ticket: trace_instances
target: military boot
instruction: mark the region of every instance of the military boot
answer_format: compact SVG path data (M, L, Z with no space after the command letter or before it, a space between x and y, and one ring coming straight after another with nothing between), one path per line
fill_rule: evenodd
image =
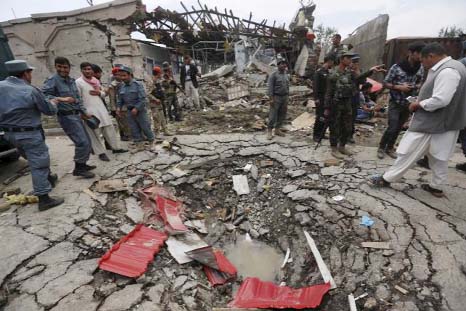
M344 159L344 156L341 154L339 152L337 147L332 146L331 149L331 155L336 158L339 159Z
M273 138L273 134L272 129L268 129L267 134L267 138L268 140L272 140Z
M86 178L94 178L95 176L95 174L89 171L86 164L80 163L76 163L75 166L75 168L73 172L73 176L78 176Z
M352 151L351 153L348 149L347 150L345 146L340 146L338 149L338 151L342 154L347 156L351 156L352 155Z
M39 198L39 203L38 205L39 211L44 211L59 205L63 203L64 201L64 199L59 197L50 197L47 193L46 195L42 195L38 196Z

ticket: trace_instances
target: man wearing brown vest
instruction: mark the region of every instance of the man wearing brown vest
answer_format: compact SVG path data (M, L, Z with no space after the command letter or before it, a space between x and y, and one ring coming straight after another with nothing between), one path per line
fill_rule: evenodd
M432 179L430 184L422 184L422 188L438 198L444 196L441 186L446 183L448 171L448 160L453 154L460 130L466 126L466 69L463 64L447 56L444 48L439 43L430 43L421 51L421 58L424 68L429 71L427 78L420 91L418 99L409 106L410 111L414 113L411 123L397 150L397 158L393 166L381 176L372 177L372 184L379 186L386 186L401 179L406 172L423 156L427 155L432 172Z

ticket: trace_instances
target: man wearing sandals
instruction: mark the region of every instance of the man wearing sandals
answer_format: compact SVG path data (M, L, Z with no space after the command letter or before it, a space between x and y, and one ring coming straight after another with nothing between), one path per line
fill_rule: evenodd
M446 183L448 171L448 160L453 154L460 130L466 126L466 69L463 64L447 56L444 48L439 43L430 43L421 52L421 58L424 68L429 71L427 78L420 90L418 100L410 104L409 108L414 114L408 130L401 141L397 151L398 156L393 166L382 175L373 177L372 182L378 186L386 186L401 179L404 174L423 156L427 155L432 172L432 179L430 184L422 184L422 188L437 197L445 196L440 186Z

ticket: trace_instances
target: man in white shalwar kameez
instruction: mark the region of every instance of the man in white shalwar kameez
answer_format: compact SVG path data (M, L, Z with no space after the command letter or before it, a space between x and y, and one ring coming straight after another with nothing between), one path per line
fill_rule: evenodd
M432 179L430 184L424 184L420 187L438 197L444 196L442 186L447 182L448 168L448 160L453 154L460 130L466 126L466 68L459 62L447 56L444 48L438 42L427 45L421 52L424 69L429 70L427 78L420 91L418 100L410 104L409 110L415 112L409 128L403 137L397 150L397 158L394 164L383 175L373 177L372 182L378 186L387 186L392 182L399 181L408 170L423 156L427 154L432 172Z
M94 154L98 155L100 160L105 161L110 161L106 153L106 150L100 138L102 134L104 138L110 146L114 153L122 153L128 151L121 149L120 144L117 138L116 132L109 114L105 106L101 97L105 95L105 93L102 89L99 82L93 75L92 64L85 62L80 65L82 74L82 76L75 81L84 106L88 112L96 117L100 120L99 128L95 129L91 129L86 123L84 126L89 136Z

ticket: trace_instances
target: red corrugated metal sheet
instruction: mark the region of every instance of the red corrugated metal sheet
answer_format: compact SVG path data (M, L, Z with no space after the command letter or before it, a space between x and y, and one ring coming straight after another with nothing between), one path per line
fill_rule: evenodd
M233 276L215 269L211 268L207 266L204 266L204 271L209 281L212 286L221 285L228 283L227 282L236 278L236 275Z
M129 277L140 277L146 270L148 264L152 261L155 254L158 253L167 238L166 234L149 228L139 224L128 235L124 237L116 244L100 259L99 264L100 269L112 272Z
M167 231L172 234L183 233L188 231L188 229L183 223L180 216L180 210L182 206L182 202L176 201L157 195L156 198L156 204L161 216L165 223Z
M218 285L224 284L231 280L236 279L237 271L234 265L229 261L221 250L215 250L210 246L205 247L186 252L188 256L201 263L204 265L204 270L209 281L213 286Z
M312 286L298 289L294 289L284 286L282 287L270 282L264 282L257 278L247 278L242 284L234 299L229 305L229 307L244 308L269 308L284 309L289 308L294 309L315 308L319 306L323 297L330 290L330 283Z
M230 262L221 250L215 250L214 253L218 267L218 270L225 273L236 276L237 272L237 270L235 266Z

